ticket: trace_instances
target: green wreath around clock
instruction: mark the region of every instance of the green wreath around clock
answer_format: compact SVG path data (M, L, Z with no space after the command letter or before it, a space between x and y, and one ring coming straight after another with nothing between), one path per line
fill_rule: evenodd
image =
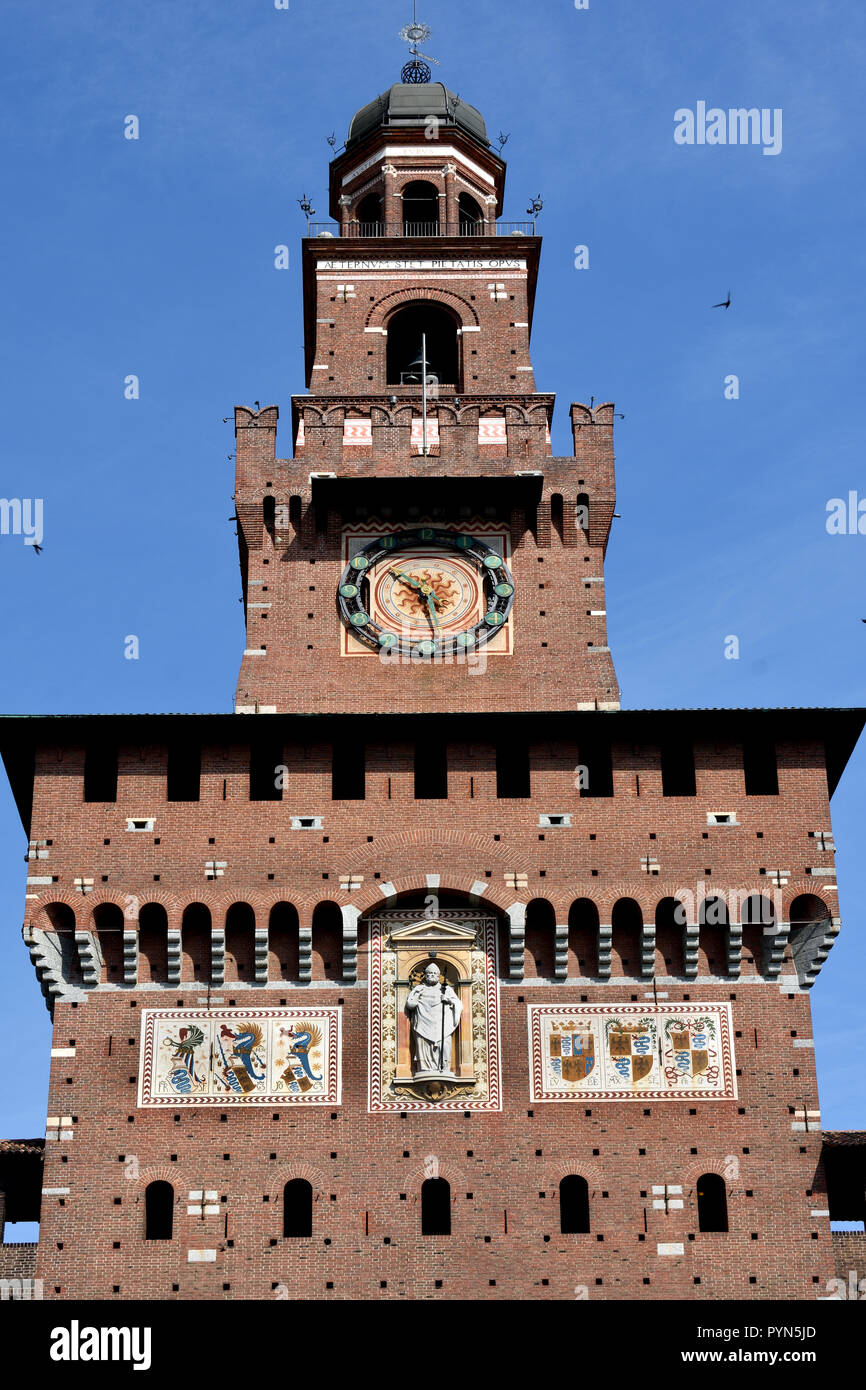
M487 643L506 623L514 602L514 581L502 558L491 546L474 536L425 527L397 531L377 538L353 554L341 577L337 597L341 620L357 639L371 650L416 660L457 653L469 653ZM424 577L411 573L411 566L399 565L400 552L420 545L430 544L450 550L473 562L481 581L486 609L481 620L462 630L443 635L439 629L438 600L434 588ZM415 591L429 622L429 636L410 636L379 624L369 613L370 581L376 567L386 563L396 580Z

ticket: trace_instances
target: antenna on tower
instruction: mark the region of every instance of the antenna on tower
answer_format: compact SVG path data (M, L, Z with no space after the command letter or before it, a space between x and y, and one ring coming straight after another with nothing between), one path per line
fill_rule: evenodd
M413 0L413 22L403 27L400 32L399 37L410 45L410 61L405 64L401 71L401 81L405 84L424 84L430 82L432 72L430 64L439 65L439 60L420 52L418 45L430 38L432 31L428 25L418 21L417 12L417 0Z

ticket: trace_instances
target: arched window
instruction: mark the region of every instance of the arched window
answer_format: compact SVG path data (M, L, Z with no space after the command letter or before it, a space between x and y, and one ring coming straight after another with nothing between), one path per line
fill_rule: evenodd
M554 910L550 902L542 898L535 898L527 905L525 923L524 975L528 978L553 978L555 970L555 931L556 919Z
M168 978L168 965L167 942L168 921L165 908L159 903L147 903L141 908L139 916L139 983L166 983Z
M97 933L103 961L101 983L120 983L123 979L123 937L124 923L123 912L119 906L109 903L101 903L95 909L93 915L93 925Z
M569 975L589 976L597 974L598 960L598 938L599 916L597 908L593 900L582 898L574 901L570 907L568 919L569 941Z
M586 493L581 493L577 495L575 502L575 524L578 530L584 532L588 537L590 526L590 515L589 498Z
M589 1190L587 1181L581 1176L571 1174L561 1180L559 1187L560 1219L560 1229L562 1234L586 1234L590 1232Z
M182 954L181 959L181 979L186 980L200 980L205 983L210 980L211 970L211 955L212 929L210 909L202 903L191 903L184 909L181 927Z
M312 1234L312 1222L313 1192L311 1184L306 1180L298 1178L285 1183L283 1197L283 1235L287 1238L310 1238Z
M300 537L302 518L302 503L300 495L291 495L289 501L289 520L295 536Z
M255 915L251 905L238 901L230 906L226 915L225 952L225 981L252 981L255 973Z
M828 905L816 896L811 894L804 894L797 897L792 903L790 909L790 923L792 931L792 935L805 928L815 927L830 920L831 915Z
M724 1180L719 1174L705 1173L698 1180L697 1187L699 1230L703 1232L728 1232L727 1198Z
M44 917L47 930L55 934L57 948L61 957L61 967L64 980L79 985L83 984L83 979L80 960L75 939L76 919L74 911L68 904L58 903L46 904L44 911Z
M422 386L423 375L422 336L426 339L427 382L459 386L457 325L453 317L438 304L427 302L406 304L389 319L387 343L387 380L388 384Z
M615 903L611 917L613 954L619 959L621 974L625 976L638 976L641 972L641 936L643 921L641 909L637 902L630 898L622 898Z
M417 180L409 183L404 187L402 196L404 236L422 236L439 235L439 209L440 203L438 191L433 183Z
M699 955L698 974L727 974L728 916L728 909L723 897L708 897L701 901L699 911Z
M764 895L754 893L746 897L742 904L741 915L742 924L766 926L773 925L775 921L775 916L772 900Z
M296 908L289 902L277 902L271 909L269 921L269 980L297 980L299 973L299 920Z
M451 1235L451 1217L450 1184L443 1178L430 1178L423 1183L421 1191L422 1221L422 1235Z
M459 195L458 203L459 231L460 236L481 235L484 231L484 214L478 202L469 194L464 192Z
M331 901L325 901L316 905L312 919L312 979L340 980L342 976L342 915L339 905Z
M383 203L382 196L377 193L371 193L362 199L357 208L358 234L362 237L380 236L384 235L383 214Z
M682 902L675 898L667 897L658 902L655 914L656 938L656 975L676 976L684 973L683 931L687 921L687 912Z
M173 1235L174 1188L168 1181L159 1180L149 1183L145 1191L145 1238L149 1240L171 1240Z

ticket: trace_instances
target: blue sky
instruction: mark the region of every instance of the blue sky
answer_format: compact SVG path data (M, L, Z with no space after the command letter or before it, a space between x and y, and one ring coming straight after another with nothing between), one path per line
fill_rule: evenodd
M704 0L594 0L581 12L568 0L423 0L442 79L485 114L491 134L510 133L505 218L519 220L540 191L544 245L532 350L539 389L558 393L554 449L569 454L568 402L613 399L627 418L617 422L618 511L607 566L610 636L626 706L860 705L864 702L866 536L826 534L827 500L866 489L864 459L864 169L866 10L853 0L730 0L723 6ZM352 112L397 79L405 51L395 35L412 14L405 0L368 3L248 0L148 0L148 4L4 0L0 114L8 199L2 230L4 306L0 369L4 424L0 494L45 499L44 553L37 557L18 537L0 536L0 709L8 712L230 710L244 635L231 503L233 430L221 422L237 403L280 403L283 427L277 452L289 454L289 394L303 390L298 198L306 191L326 218L328 133L344 138ZM855 877L865 822L863 750L857 752L833 804L844 929L812 996L825 1126L866 1125L860 1003L866 971L866 915ZM2 1013L17 1061L4 1069L0 1134L38 1135L45 1114L48 1020L21 938L25 840L8 791L0 787ZM783 109L783 152L770 158L757 147L675 145L674 112L703 100L711 106ZM290 270L273 269L275 244L290 244ZM124 660L124 636L140 636L141 660ZM141 399L124 400L126 374L140 376ZM127 114L140 117L141 139L122 138ZM574 270L575 245L590 247L590 269ZM740 637L740 660L724 660L726 635ZM724 378L739 375L740 399L724 399ZM732 289L731 311L710 309Z

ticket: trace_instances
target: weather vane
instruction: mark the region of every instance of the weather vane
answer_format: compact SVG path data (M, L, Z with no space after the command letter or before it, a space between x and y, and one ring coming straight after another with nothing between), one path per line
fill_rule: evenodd
M417 0L413 2L413 22L403 27L400 32L399 37L410 45L410 61L403 66L401 73L401 79L404 84L421 84L430 82L432 71L429 64L440 65L438 60L420 52L418 45L430 38L432 31L428 25L418 22L417 11Z

